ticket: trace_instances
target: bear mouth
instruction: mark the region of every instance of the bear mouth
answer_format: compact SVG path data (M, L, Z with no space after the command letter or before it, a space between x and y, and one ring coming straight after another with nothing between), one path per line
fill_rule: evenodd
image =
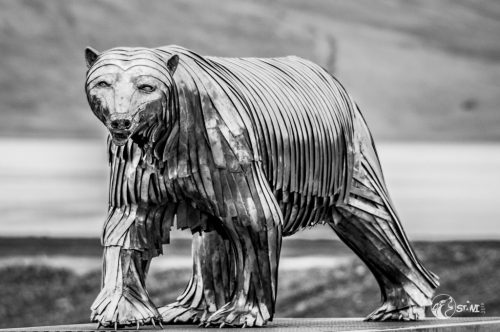
M111 131L112 140L116 145L120 146L125 145L131 135L131 132L127 131Z

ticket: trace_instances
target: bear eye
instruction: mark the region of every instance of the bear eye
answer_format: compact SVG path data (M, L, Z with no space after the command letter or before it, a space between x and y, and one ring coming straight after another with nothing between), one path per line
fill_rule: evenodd
M109 87L112 85L105 81L101 81L97 83L97 86L102 87Z
M142 84L138 86L138 89L142 91L143 92L150 93L154 91L155 89L156 88L148 84Z

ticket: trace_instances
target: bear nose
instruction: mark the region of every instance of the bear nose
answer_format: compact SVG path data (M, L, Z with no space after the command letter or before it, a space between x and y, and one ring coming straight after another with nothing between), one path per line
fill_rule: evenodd
M113 129L124 130L128 129L130 128L132 124L131 120L127 119L115 119L110 122L110 124Z

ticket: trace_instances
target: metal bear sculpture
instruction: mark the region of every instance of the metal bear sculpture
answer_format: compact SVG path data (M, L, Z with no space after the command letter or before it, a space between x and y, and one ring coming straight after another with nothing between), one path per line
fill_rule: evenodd
M177 45L157 48L116 48L100 53L90 48L86 50L87 71L86 92L92 111L109 130L110 138L108 142L110 169L109 211L102 237L104 249L103 287L92 307L92 320L106 326L122 326L161 322L201 323L207 326L261 326L273 318L276 302L278 266L282 237L319 223L326 223L366 264L378 281L382 295L383 305L368 316L368 320L413 320L421 318L438 284L438 278L421 265L408 241L387 191L372 137L358 108L337 80L319 66L298 57L270 58L236 58L204 57ZM162 244L169 243L169 232L175 221L178 228L191 230L193 234L193 274L188 286L175 303L159 308L151 301L145 288L145 279L152 258L162 253Z

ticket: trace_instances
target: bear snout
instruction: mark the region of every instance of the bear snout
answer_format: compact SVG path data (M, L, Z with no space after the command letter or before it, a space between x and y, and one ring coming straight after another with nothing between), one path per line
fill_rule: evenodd
M126 130L130 129L132 125L132 121L129 119L115 119L111 121L110 122L110 126L112 129L119 130Z

